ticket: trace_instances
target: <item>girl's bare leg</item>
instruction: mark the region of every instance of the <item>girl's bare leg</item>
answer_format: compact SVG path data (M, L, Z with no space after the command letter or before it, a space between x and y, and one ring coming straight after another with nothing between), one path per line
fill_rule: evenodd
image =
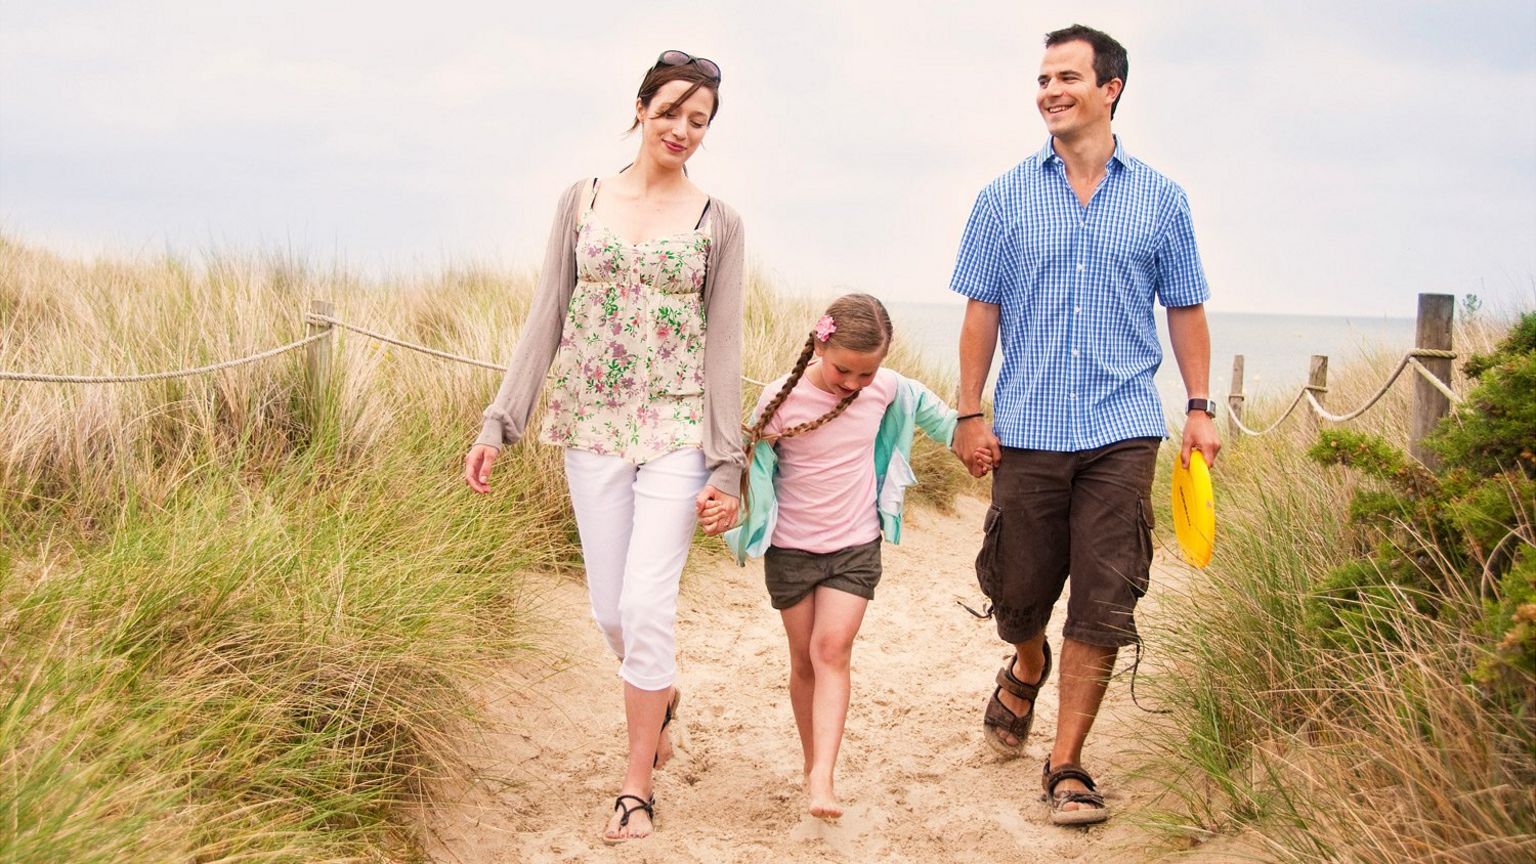
M803 774L808 776L812 765L813 751L812 720L812 705L815 677L810 651L815 614L814 591L788 609L781 610L781 616L788 639L790 662L789 693L803 754Z
M852 646L868 603L867 599L833 588L819 587L813 593L814 607L809 652L814 678L811 718L812 743L810 764L806 777L811 815L832 820L843 814L834 791L834 769L844 730L851 692L850 667Z

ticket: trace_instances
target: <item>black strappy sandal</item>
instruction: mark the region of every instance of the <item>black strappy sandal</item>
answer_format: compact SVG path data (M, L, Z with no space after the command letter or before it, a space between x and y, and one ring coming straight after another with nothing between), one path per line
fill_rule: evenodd
M1048 759L1043 768L1042 783L1044 792L1041 797L1049 806L1051 823L1057 825L1084 825L1100 823L1108 819L1110 814L1102 794L1098 793L1093 778L1079 765L1071 763L1062 764L1053 770ZM1056 785L1067 779L1078 780L1086 786L1088 791L1066 790L1056 791ZM1071 810L1062 809L1068 802L1089 806Z
M660 728L658 740L658 752L661 736L665 734L668 727L675 717L681 701L681 692L679 688L674 687L673 695L667 704L663 722ZM659 768L659 752L653 755L653 769Z
M1052 660L1049 643L1043 643L1044 661L1040 678L1033 684L1021 681L1011 672L1017 657L1012 654L1005 657L1005 664L997 673L994 692L986 705L983 728L985 741L995 751L1008 759L1022 755L1036 712L1035 707L1041 687L1046 683L1052 668ZM1030 709L1022 715L1015 714L998 698L1004 689L1017 698L1030 701ZM1011 734L1019 743L1010 745L1001 737L1003 733Z
M645 812L652 822L653 832L655 819L654 811L655 801L654 794L648 801L634 795L622 794L615 798L614 809L620 811L621 815L618 827L621 829L626 828L633 813L641 811ZM633 839L644 839L627 836L617 837L608 837L606 831L603 835L603 842L608 845L618 845ZM626 800L637 802L631 806L625 804Z

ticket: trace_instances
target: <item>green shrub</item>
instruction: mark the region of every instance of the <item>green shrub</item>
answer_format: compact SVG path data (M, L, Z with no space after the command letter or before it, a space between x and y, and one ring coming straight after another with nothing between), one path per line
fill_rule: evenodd
M1536 345L1536 315L1526 315L1497 347L1475 359L1473 387L1431 440L1443 464L1431 472L1398 447L1409 411L1405 386L1391 391L1384 411L1368 415L1348 430L1329 429L1307 443L1283 436L1235 442L1217 479L1222 504L1221 545L1204 578L1191 580L1155 636L1165 647L1177 674L1157 679L1172 712L1172 734L1157 737L1163 756L1148 768L1181 806L1159 818L1184 841L1250 829L1260 860L1287 862L1528 862L1536 856L1536 652L1536 474L1528 453L1536 439L1536 387L1528 376ZM1369 393L1387 368L1385 360L1363 375ZM1341 374L1343 388L1359 383Z

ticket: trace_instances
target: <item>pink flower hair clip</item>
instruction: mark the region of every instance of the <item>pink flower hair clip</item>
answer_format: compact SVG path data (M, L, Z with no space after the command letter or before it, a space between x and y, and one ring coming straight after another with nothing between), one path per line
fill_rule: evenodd
M819 341L825 343L837 329L834 320L831 315L823 314L816 324L814 332L815 338Z

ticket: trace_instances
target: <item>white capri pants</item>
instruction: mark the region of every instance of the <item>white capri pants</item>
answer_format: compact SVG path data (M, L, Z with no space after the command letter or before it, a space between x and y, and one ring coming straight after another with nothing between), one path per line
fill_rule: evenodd
M679 583L696 525L696 498L708 479L701 449L681 449L638 465L619 457L566 448L565 469L582 548L593 617L615 655L621 660L620 677L643 691L671 688L676 678L675 620Z

